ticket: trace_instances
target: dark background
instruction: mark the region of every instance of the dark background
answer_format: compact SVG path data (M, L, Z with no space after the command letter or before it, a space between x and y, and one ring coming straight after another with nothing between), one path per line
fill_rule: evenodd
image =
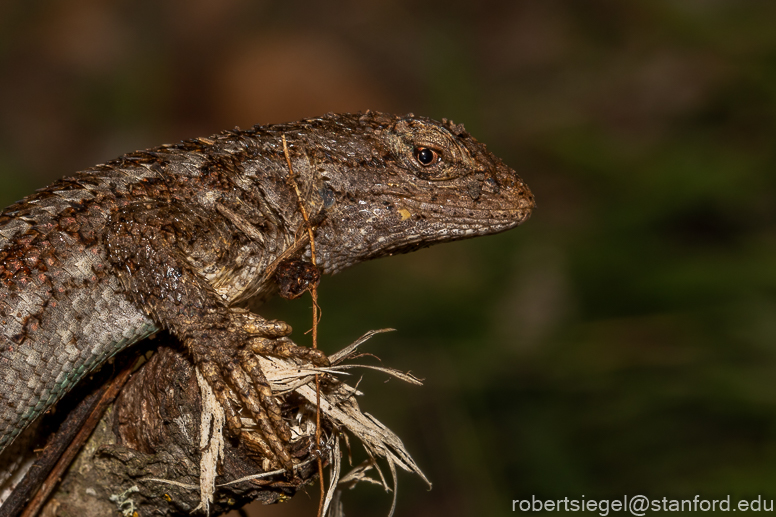
M361 265L321 283L323 349L333 353L368 329L392 326L397 333L376 337L367 348L391 365L426 378L425 387L409 387L376 373L364 378L362 406L398 433L435 486L429 493L415 476L400 474L398 515L508 515L512 499L543 497L596 499L641 494L657 497L776 497L776 202L776 3L771 1L661 0L373 2L77 0L68 2L5 0L0 15L0 203L3 207L54 179L133 150L235 127L288 121L332 111L379 110L450 118L462 123L529 182L539 208L525 226L502 235L440 246L405 256ZM345 495L347 515L386 515L391 498L375 486L363 486ZM310 313L308 298L295 302L273 301L264 313L291 321L298 341L307 344ZM318 487L284 505L256 510L256 515L314 515Z

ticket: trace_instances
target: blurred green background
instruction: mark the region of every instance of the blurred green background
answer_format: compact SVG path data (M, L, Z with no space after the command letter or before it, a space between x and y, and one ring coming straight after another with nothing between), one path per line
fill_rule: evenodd
M288 121L332 111L379 110L451 118L461 123L528 181L539 205L532 219L519 229L497 236L441 246L405 256L361 265L321 283L323 349L331 353L369 329L393 326L400 331L375 338L365 350L426 379L425 387L410 387L371 372L364 378L362 406L399 434L434 485L431 492L413 475L400 474L398 515L510 515L512 499L539 497L596 499L641 494L663 498L776 496L776 2L717 0L466 1L209 1L5 0L0 17L0 203L3 207L55 179L129 151L240 126ZM347 515L386 515L391 498L376 487L364 486L345 495ZM264 313L289 320L304 344L310 316L309 299L271 302ZM280 506L250 509L251 515L314 515L318 487Z

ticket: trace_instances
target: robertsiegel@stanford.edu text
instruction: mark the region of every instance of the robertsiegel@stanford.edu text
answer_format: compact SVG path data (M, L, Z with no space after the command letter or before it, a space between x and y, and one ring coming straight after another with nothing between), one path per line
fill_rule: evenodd
M541 499L533 496L529 499L512 499L512 511L531 512L550 511L583 512L597 512L601 517L605 517L611 512L626 512L637 517L642 517L649 511L655 512L716 511L763 511L772 512L774 507L774 499L764 499L760 496L750 500L743 499L731 504L731 496L721 499L702 499L698 494L692 499L649 498L643 495L631 496L625 496L621 499L586 499L584 495L579 499Z

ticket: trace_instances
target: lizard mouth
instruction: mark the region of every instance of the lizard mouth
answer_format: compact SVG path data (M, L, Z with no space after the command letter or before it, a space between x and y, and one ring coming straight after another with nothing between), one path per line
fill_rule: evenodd
M485 230L491 230L495 227L511 228L523 223L529 218L535 205L532 199L519 199L517 208L489 207L475 207L446 203L435 204L417 200L412 198L404 197L405 204L409 209L411 216L413 212L423 215L421 217L432 223L441 223L445 226L456 226L478 228Z
M321 250L317 264L325 274L334 274L358 262L390 255L409 253L435 244L472 238L477 236L501 233L517 226L526 220L530 214L530 210L477 210L478 215L465 217L433 216L429 214L424 215L422 220L411 232L399 231L381 237L377 240L369 243L360 250L357 257L341 250L331 250L320 246ZM306 251L305 257L309 258L310 252Z

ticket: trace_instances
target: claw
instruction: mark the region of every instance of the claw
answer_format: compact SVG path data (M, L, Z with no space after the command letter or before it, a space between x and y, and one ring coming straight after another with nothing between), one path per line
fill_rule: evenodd
M242 426L241 421L232 401L229 396L229 391L219 374L218 366L212 362L204 362L200 364L200 371L213 390L214 394L225 411L225 415L228 427L232 431L236 434L239 432Z
M247 373L253 384L257 387L261 405L266 409L274 428L283 440L287 442L291 440L292 435L289 427L283 419L280 407L269 386L269 383L261 369L258 359L254 355L244 352L240 357L242 369Z
M240 435L241 438L247 447L257 453L264 458L271 458L276 457L274 453L269 447L267 443L256 434L245 431L242 431Z
M286 468L290 468L294 465L285 445L291 436L290 430L282 419L280 408L272 395L271 391L264 378L264 384L256 384L256 391L246 377L245 373L239 365L227 365L229 380L233 383L242 402L251 415L255 419L262 434L277 458ZM288 437L284 442L283 437Z

